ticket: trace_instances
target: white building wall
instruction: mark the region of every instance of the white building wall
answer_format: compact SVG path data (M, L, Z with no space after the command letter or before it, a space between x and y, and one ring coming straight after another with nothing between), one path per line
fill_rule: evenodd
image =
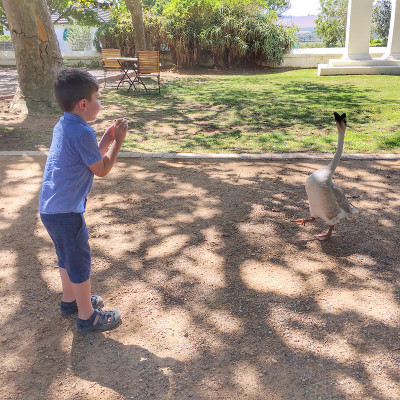
M60 48L63 58L67 61L72 65L77 64L80 62L90 63L92 61L101 61L101 54L97 52L93 44L93 40L97 29L95 28L91 28L91 38L92 36L91 48L90 50L80 51L75 51L71 50L67 40L65 39L64 34L65 30L72 27L72 25L66 24L58 24L54 26L56 35L59 43ZM16 66L15 56L13 51L0 51L0 65L5 66ZM5 31L4 34L10 34L10 31Z
M68 42L66 39L64 34L67 29L69 29L73 28L73 26L68 24L58 24L54 26L56 35L59 43L60 49L62 53L68 53L74 51L72 50L71 50ZM97 29L93 27L89 30L91 30L91 38L92 38L90 51L94 51L96 49L95 48L93 44L94 37L97 30Z
M66 24L61 24L63 25L58 25L54 26L56 35L59 43L60 49L60 50L62 53L70 50L68 43L68 41L63 37L65 29L71 28L71 26Z
M340 59L344 53L344 48L316 48L314 49L295 49L290 53L285 55L284 58L283 64L279 65L273 65L266 63L261 63L261 66L280 68L317 68L319 64L326 62L330 59ZM102 56L96 50L86 51L75 51L67 50L62 52L63 57L72 64L81 61L86 63L93 60L100 61ZM10 51L0 51L0 65L7 66L15 66L15 59L14 52ZM380 57L386 52L386 47L374 47L369 49L371 56L375 58ZM167 60L163 63L164 67L168 64Z

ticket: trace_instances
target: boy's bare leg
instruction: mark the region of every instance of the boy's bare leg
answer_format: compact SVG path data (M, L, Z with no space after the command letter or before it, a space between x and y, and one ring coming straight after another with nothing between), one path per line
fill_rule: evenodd
M62 301L70 302L76 300L78 309L78 318L85 320L89 319L93 314L94 311L91 300L91 283L90 278L86 281L82 283L78 284L72 283L69 278L68 274L64 268L59 268L61 279L62 280L63 294ZM98 314L92 324L96 324L99 318Z
M61 277L63 294L62 292L62 301L65 302L73 302L75 299L75 294L72 286L72 282L70 281L69 277L65 268L60 268L59 266L59 272Z
M78 318L85 320L89 319L92 315L94 311L91 301L91 283L90 278L84 282L77 284L71 282L71 283L77 304L78 310Z
M78 308L78 317L82 319L89 319L94 312L91 301L91 284L90 279L84 282L79 284L75 284L71 282L66 270L63 268L59 268L62 283L63 293L62 297L62 301L69 302L76 300Z

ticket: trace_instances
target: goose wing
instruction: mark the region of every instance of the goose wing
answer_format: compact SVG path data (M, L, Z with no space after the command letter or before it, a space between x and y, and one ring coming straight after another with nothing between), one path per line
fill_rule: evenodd
M343 191L336 185L332 182L331 185L332 190L338 204L340 208L342 208L345 212L350 214L354 213L356 209L355 208L348 200Z

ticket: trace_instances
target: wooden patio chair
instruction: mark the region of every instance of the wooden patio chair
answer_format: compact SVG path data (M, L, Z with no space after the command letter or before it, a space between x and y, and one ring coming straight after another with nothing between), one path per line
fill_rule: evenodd
M104 74L104 87L106 87L107 76L107 72L108 72L114 71L123 72L119 63L117 60L110 60L107 58L120 57L121 57L121 53L120 49L116 49L108 48L107 49L103 49L101 50L102 58L102 62Z
M140 92L140 85L144 85L143 86L146 92L150 91L149 90L144 83L143 78L157 78L158 90L160 94L160 68L159 51L139 51L137 56L138 60L136 76L134 82L137 82L139 90Z

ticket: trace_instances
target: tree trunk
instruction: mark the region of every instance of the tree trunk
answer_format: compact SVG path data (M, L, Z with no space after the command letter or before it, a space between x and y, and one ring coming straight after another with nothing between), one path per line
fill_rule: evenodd
M146 50L146 43L144 25L142 13L142 5L141 0L124 0L131 14L133 27L134 31L134 39L135 49L136 55L138 51Z
M57 74L63 66L63 61L58 42L50 16L46 0L2 0L10 30L15 54L18 77L18 88L11 105L11 110L28 113L46 112L54 108L55 102L53 85Z

